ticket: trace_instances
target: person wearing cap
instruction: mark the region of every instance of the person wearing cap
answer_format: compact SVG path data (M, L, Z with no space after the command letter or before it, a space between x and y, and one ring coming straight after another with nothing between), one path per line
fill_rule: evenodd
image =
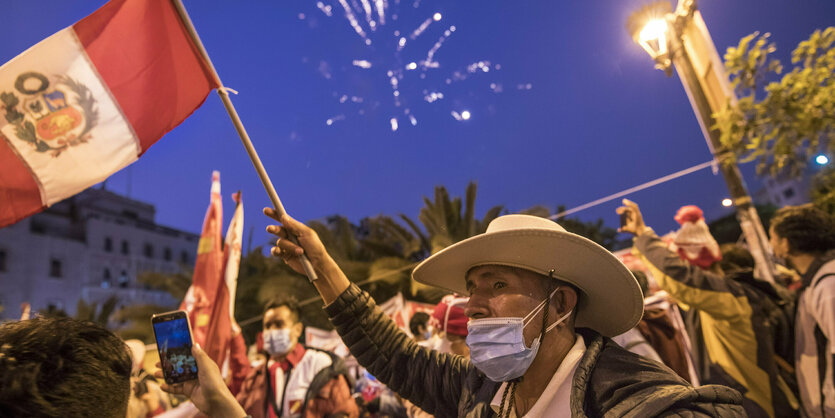
M632 328L642 316L642 295L637 283L627 268L609 252L586 238L569 233L551 220L525 215L504 215L492 221L484 233L449 246L423 261L412 273L416 281L471 296L464 309L469 318L467 342L472 358L434 352L418 345L376 306L370 296L351 283L331 258L312 229L286 215L279 218L271 208L263 212L282 223L266 229L280 237L271 251L298 272L303 272L300 256L306 254L319 278L313 282L323 299L331 321L357 360L386 385L422 409L438 417L535 416L559 417L614 416L744 416L739 393L729 388L713 386L694 388L661 364L644 359L617 346L608 338ZM289 235L295 236L300 245L290 242Z
M447 295L441 301L435 308L432 315L432 321L437 324L437 328L441 331L441 336L443 340L438 349L441 353L450 353L463 356L469 359L470 353L469 348L466 344L467 330L468 319L462 306L466 305L468 298L456 297L452 295Z
M680 303L695 311L700 327L696 332L707 358L707 368L702 367L701 382L725 385L738 389L743 395L743 406L750 417L786 417L797 416L799 403L787 379L780 374L775 346L777 331L769 322L769 312L766 308L767 298L757 288L770 285L774 294L780 291L769 283L755 280L751 266L737 266L727 263L725 272L720 266L721 254L704 221L701 210L694 206L686 206L680 209L676 218L683 226L675 241L679 251L673 252L644 222L638 204L625 199L617 212L625 216L626 222L619 230L635 236L633 251L650 270L658 285Z

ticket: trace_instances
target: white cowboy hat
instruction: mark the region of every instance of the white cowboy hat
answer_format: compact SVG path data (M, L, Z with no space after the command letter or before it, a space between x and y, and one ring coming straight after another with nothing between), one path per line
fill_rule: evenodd
M499 265L523 268L547 276L553 271L553 277L576 286L582 292L577 306L575 326L590 328L605 336L612 337L628 331L640 321L643 313L643 295L635 278L623 263L607 250L587 238L568 232L555 222L548 219L527 215L507 215L496 218L489 224L486 232L451 245L426 259L413 270L412 277L418 282L446 289L461 294L467 294L465 279L467 272L476 266L489 265Z

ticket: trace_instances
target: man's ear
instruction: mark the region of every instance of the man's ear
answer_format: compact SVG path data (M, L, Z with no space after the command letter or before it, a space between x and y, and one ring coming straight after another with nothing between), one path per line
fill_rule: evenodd
M564 315L570 311L575 311L579 300L579 296L576 290L570 286L561 286L555 297L557 297L558 303L557 311L560 316Z
M303 329L303 325L301 322L297 322L292 328L293 333L296 335L296 340L300 339Z

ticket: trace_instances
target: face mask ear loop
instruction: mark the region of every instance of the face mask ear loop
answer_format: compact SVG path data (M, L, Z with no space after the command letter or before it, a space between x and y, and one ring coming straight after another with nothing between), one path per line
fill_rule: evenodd
M525 327L529 324L533 317L541 311L550 300L559 288L559 286L553 290L546 300L543 301L536 307L527 315L523 319L523 326Z
M573 311L574 310L571 310L560 318L560 319L546 329L546 333L557 327L560 324L566 319L568 318Z

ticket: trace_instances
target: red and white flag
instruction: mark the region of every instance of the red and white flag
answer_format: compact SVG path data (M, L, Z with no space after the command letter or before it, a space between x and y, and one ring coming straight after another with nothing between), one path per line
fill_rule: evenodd
M197 256L191 285L180 307L187 312L192 326L193 337L216 362L224 359L217 353L212 353L208 347L209 341L210 325L220 286L226 287L223 278L223 256L221 231L222 221L222 205L220 191L220 172L214 171L212 175L212 180L210 204L205 217L203 228L199 242Z
M13 223L81 191L133 162L161 137L179 124L201 105L211 90L219 85L202 59L170 0L112 0L89 16L49 37L0 67L0 227Z
M234 319L235 299L238 273L240 265L243 228L243 207L240 192L234 195L236 208L225 238L225 245L221 246L222 203L219 171L214 171L212 179L211 198L198 248L198 253L191 285L180 307L187 311L192 325L194 338L218 365L239 384L244 380L247 363L245 349L233 352L233 338L240 335L240 329Z

